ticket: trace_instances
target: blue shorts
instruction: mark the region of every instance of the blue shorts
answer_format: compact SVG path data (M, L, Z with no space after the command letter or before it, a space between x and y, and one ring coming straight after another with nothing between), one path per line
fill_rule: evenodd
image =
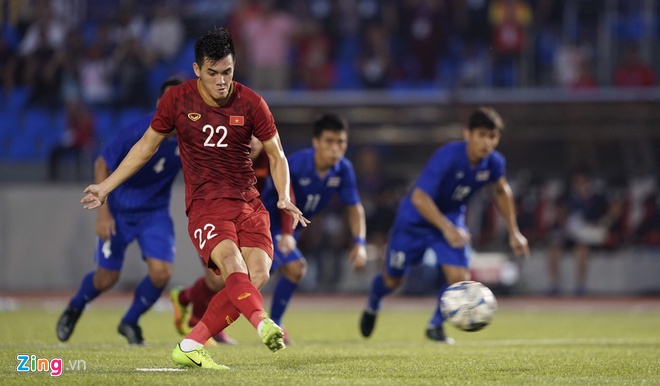
M175 239L173 222L169 214L169 209L127 216L121 215L115 215L115 222L116 234L107 241L98 240L94 256L95 262L101 268L118 271L122 268L126 249L133 240L137 240L142 254L142 259L149 257L170 263L174 263L175 251Z
M421 265L425 253L427 249L431 249L436 255L436 266L440 267L444 265L458 266L468 268L470 247L453 248L449 245L440 231L433 229L426 229L394 228L391 232L386 252L385 267L387 274L392 277L400 278L409 274L411 267Z
M304 259L304 257L300 251L300 250L296 248L287 255L282 254L277 247L277 243L281 237L281 234L273 234L274 250L273 259L273 263L270 271L271 273L277 271L281 267L291 262Z

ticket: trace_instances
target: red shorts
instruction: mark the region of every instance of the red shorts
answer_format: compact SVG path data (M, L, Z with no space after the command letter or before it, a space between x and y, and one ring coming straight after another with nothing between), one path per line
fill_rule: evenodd
M270 221L269 214L258 197L247 202L242 200L222 198L210 200L196 200L192 202L188 215L188 229L190 238L206 266L214 270L219 274L218 266L210 259L211 252L221 241L229 239L239 247L255 247L264 250L272 260L273 256L273 245L270 230Z

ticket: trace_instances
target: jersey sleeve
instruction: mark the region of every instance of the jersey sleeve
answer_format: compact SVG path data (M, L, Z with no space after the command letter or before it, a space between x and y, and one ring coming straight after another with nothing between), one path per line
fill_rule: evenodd
M341 185L338 191L338 197L342 203L348 206L352 206L358 204L360 201L359 192L358 192L355 174L352 165L349 160L344 160L343 168L342 172Z
M161 98L158 104L156 112L151 122L151 128L157 132L163 134L169 134L175 129L176 117L173 92L169 88Z
M259 97L259 102L256 107L253 114L253 133L256 138L263 142L267 141L274 137L277 131L273 117L264 99Z
M490 175L491 177L491 181L495 182L505 175L506 165L506 161L503 155L498 152L494 152L493 154L491 168L490 166L491 171Z
M434 198L438 197L440 194L440 187L444 176L449 168L451 161L451 153L448 147L438 149L427 163L421 174L415 184L416 187L422 190Z

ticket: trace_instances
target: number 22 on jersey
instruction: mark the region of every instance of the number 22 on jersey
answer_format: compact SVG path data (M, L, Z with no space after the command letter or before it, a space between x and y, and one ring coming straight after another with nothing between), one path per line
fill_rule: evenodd
M204 147L227 147L229 144L223 143L227 136L228 132L227 128L224 126L218 126L214 128L212 125L207 124L203 126L202 131L204 133L208 132L207 137L204 143ZM218 134L219 138L216 142L214 138L215 134Z

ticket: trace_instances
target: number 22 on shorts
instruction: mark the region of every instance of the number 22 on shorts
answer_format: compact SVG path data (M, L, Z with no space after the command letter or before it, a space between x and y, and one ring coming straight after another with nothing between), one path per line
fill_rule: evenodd
M194 237L199 243L199 248L201 251L204 247L207 241L217 236L217 233L214 233L216 227L212 224L208 223L202 228L198 228L193 232Z

